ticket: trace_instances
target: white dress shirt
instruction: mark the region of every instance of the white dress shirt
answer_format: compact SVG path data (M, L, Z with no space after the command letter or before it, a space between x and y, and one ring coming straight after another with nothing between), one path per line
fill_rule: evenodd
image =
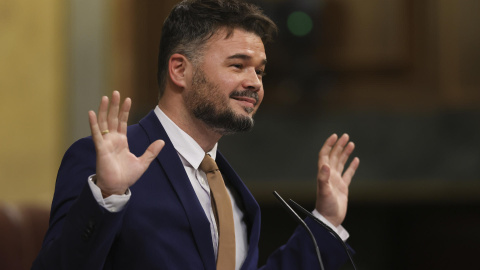
M205 173L198 169L205 155L205 153L195 140L182 130L170 119L157 106L154 111L177 152L181 160L189 179L210 224L213 248L216 257L218 250L218 231L211 205L210 190ZM240 269L246 257L248 249L248 241L247 226L244 220L244 214L227 186L228 191L231 199L234 217L236 248L236 269ZM95 198L100 205L112 212L120 211L128 201L131 195L130 190L127 191L125 195L113 195L104 199L99 188L95 185L93 180L95 176L93 175L89 177L89 185ZM348 232L341 226L335 227L318 212L314 209L313 214L338 233L345 242L349 236ZM214 159L216 159L217 145L217 143L208 153Z

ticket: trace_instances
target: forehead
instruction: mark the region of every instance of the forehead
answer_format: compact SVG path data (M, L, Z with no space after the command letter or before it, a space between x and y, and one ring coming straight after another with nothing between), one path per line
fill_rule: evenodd
M266 55L264 45L260 37L254 33L239 29L234 29L232 33L227 37L228 33L226 29L220 29L207 41L204 53L206 57L227 58L233 55L246 55L250 57L254 60L262 61L266 60Z

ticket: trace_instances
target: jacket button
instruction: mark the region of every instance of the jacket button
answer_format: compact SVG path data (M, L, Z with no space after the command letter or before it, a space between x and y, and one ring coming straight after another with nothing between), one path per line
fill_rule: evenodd
M90 220L87 225L88 228L93 229L95 226L95 222L92 220Z

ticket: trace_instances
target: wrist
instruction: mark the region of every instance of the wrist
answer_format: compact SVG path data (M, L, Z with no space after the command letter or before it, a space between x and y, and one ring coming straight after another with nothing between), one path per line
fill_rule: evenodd
M99 182L96 175L95 174L92 178L92 182L100 189L102 196L104 199L112 195L123 195L127 193L128 189L124 189L124 191L106 191L108 190L103 187L102 188L101 181L99 184Z

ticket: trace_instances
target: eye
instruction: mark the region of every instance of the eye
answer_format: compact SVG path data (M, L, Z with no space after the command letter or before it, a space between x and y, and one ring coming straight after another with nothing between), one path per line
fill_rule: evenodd
M242 69L243 67L243 65L241 64L232 64L231 66L237 69Z
M256 73L259 77L263 77L262 78L266 76L266 74L264 70L258 69L257 71L256 69Z

